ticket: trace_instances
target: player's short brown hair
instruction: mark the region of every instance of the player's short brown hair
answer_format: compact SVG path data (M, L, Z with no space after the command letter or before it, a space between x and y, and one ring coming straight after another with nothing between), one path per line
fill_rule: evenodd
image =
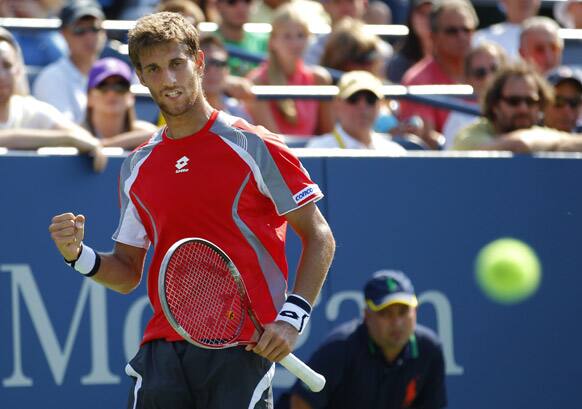
M135 27L128 32L128 41L129 55L133 65L136 69L141 71L142 68L139 57L142 50L158 45L166 43L173 42L186 45L190 53L194 56L199 49L199 34L196 28L180 14L171 12L160 12L140 18L136 23Z

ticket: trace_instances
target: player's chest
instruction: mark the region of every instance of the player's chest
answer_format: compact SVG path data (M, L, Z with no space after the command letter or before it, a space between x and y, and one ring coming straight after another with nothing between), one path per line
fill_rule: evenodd
M194 211L198 209L216 209L225 207L230 208L238 193L249 180L250 168L235 154L223 149L202 149L194 146L177 149L170 149L162 150L147 160L141 167L131 190L132 196L151 212Z

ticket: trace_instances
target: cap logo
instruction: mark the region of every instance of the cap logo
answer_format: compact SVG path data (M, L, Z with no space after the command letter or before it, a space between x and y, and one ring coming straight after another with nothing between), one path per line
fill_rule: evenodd
M387 285L388 289L390 292L394 292L398 289L398 285L396 281L392 278L390 277L385 281L387 281Z

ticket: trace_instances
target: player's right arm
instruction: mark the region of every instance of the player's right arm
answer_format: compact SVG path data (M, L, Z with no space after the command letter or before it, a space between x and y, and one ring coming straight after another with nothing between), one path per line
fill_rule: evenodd
M101 262L98 270L91 278L97 282L115 291L126 294L136 288L141 279L147 250L117 242L111 253L99 253ZM81 251L82 242L84 235L85 216L71 213L64 213L53 217L49 230L57 248L66 261L72 261L77 259Z

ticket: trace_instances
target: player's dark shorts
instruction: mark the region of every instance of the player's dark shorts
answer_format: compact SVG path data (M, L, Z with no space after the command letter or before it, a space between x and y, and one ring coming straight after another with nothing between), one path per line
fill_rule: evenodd
M158 340L147 343L141 347L137 354L126 367L126 373L133 378L133 384L128 401L128 409L247 409L273 409L273 404L271 384L274 373L274 365L269 361L252 352L245 351L243 346L217 350L210 350L196 347L186 342L169 342Z

